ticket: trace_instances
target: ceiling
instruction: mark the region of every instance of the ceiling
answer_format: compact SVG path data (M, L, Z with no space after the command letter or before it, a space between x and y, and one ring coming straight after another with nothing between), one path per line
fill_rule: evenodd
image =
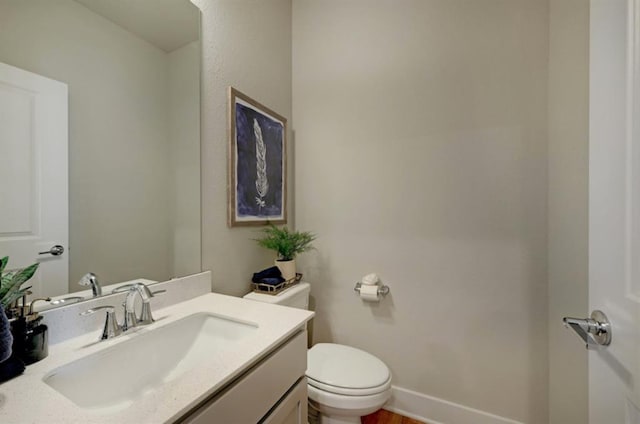
M142 38L166 52L170 52L187 44L199 38L199 9L189 0L74 0L89 9Z

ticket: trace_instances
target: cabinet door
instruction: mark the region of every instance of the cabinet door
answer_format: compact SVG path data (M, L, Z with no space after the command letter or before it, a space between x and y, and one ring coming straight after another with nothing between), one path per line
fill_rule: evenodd
M261 424L307 424L307 384L306 377L302 377L298 382L279 403L273 411L259 423Z

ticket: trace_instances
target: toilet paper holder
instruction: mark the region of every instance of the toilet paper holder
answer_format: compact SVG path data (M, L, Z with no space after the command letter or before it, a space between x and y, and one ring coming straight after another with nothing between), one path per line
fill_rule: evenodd
M378 295L383 297L390 293L390 289L388 286L384 285L379 285L377 291ZM354 291L359 294L362 286L362 282L358 282L355 284Z

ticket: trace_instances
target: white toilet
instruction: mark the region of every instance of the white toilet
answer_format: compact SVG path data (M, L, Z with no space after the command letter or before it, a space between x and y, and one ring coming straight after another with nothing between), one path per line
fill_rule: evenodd
M349 346L327 343L318 343L308 351L308 361L306 374L308 383L308 394L310 406L320 412L320 424L343 424L360 423L360 417L374 412L382 407L391 396L391 374L388 368L381 360L366 352ZM299 308L308 309L310 287L309 283L301 283L275 295L262 294L253 292L248 294L243 298L252 300Z

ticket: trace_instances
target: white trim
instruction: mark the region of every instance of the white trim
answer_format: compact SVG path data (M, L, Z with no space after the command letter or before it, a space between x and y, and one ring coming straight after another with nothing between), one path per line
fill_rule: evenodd
M390 399L384 407L387 410L414 419L432 424L523 424L523 423L486 412L448 401L423 394L396 386L392 386L392 395Z

